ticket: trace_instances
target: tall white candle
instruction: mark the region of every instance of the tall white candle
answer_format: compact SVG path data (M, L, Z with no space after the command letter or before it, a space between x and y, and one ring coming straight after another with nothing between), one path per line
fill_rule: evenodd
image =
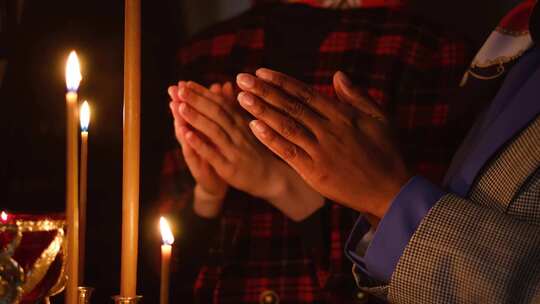
M85 265L86 235L87 211L87 188L88 156L88 138L89 134L88 130L90 121L90 108L88 102L84 101L80 108L81 141L80 162L80 172L79 185L80 189L79 214L79 284L81 287L84 283Z
M140 35L140 0L125 0L124 63L124 115L123 138L123 170L122 235L121 280L120 296L128 298L136 298L137 272L139 205L140 127L140 54L141 50Z
M77 91L82 77L80 71L80 67L76 53L73 50L68 57L66 68L66 83L68 91L66 95L67 122L66 129L66 215L68 235L67 264L67 272L68 276L65 299L67 304L77 303L78 272L79 246L78 239L79 227L78 194L78 100Z

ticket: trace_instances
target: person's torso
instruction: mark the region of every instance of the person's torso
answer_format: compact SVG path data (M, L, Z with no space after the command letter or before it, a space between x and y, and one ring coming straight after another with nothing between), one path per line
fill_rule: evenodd
M447 114L452 105L450 101L451 91L456 88L469 60L470 53L463 41L442 29L396 11L385 9L364 9L341 11L317 9L299 5L272 5L256 9L207 31L182 48L179 53L180 79L192 79L208 85L214 82L232 81L238 72L253 72L260 67L269 67L291 75L313 86L323 93L333 95L332 76L336 70L343 70L374 99L389 112L397 128L402 147L412 168L434 180L440 180L456 147L470 123L465 121L455 128L448 126ZM226 203L220 230L215 246L215 254L201 270L194 290L201 303L257 303L268 294L284 303L354 303L356 292L351 273L351 263L344 257L343 248L357 213L334 204L325 213L325 227L318 227L323 239L324 248L306 248L300 229L280 212L264 202L240 193Z

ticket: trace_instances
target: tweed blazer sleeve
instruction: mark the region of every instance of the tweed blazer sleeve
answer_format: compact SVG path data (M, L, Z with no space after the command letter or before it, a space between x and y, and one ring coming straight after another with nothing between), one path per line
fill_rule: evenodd
M355 271L355 277L360 288L394 303L540 303L540 119L537 119L500 153L481 173L467 198L451 194L444 195L426 215L413 235L400 259L388 285L375 282L361 271Z
M429 213L413 236L394 272L388 292L389 302L402 303L538 303L540 299L540 225L525 221L462 198L450 194L443 197ZM536 176L533 188L527 196L539 198L540 176Z

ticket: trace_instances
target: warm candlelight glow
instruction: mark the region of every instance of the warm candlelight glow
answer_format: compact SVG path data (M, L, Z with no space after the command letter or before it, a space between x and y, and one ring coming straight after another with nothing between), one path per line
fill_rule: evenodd
M75 91L78 89L80 81L82 80L81 72L80 71L80 67L77 55L75 51L71 51L68 58L66 66L66 84L69 91Z
M80 109L80 117L81 131L86 132L88 131L88 129L90 121L90 116L91 114L89 105L87 101L84 101L81 106Z
M172 233L169 225L167 221L164 217L160 217L160 229L163 241L164 244L168 245L172 245L174 242L174 237Z
M174 241L174 238L167 220L163 217L160 217L160 222L159 222L161 234L163 242L161 246L161 265L160 288L160 304L169 304L169 294L170 272L170 266L172 249L172 245Z
M2 211L0 215L0 219L5 222L8 220L8 214L4 211Z

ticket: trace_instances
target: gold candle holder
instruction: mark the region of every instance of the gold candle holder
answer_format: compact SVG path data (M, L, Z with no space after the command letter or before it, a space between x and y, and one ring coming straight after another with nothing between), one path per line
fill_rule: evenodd
M114 303L119 304L136 304L141 302L142 300L142 296L129 297L125 297L118 295L119 296L114 296L113 299Z
M90 302L91 296L94 290L94 288L88 287L78 287L78 304L89 304Z
M11 215L12 219L5 219L0 224L0 303L48 303L48 298L61 292L64 288L66 280L65 269L66 252L65 235L65 221L58 216ZM28 256L38 256L35 260L29 261ZM35 240L39 240L41 245L37 246ZM26 242L22 239L31 240Z
M0 302L4 303L19 303L22 296L23 291L22 287L24 283L24 272L17 262L11 258L11 256L3 252L0 255Z

